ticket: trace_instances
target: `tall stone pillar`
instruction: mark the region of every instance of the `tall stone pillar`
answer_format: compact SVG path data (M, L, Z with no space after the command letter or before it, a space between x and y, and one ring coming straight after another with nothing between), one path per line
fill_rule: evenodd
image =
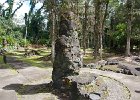
M77 28L76 17L73 12L69 11L62 13L60 17L60 22L59 37L56 41L55 48L55 58L53 66L52 78L53 82L53 86L60 89L61 88L63 84L63 80L65 77L78 74L79 70L79 69L82 65L82 59L80 50L80 46L78 38Z

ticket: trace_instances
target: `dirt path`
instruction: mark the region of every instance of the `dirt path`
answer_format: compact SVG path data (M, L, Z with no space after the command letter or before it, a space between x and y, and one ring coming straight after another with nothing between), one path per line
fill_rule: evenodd
M126 86L127 86L130 91L131 95L131 100L140 100L140 76L125 75L120 73L116 73L108 71L103 71L95 69L83 68L82 67L81 72L88 72L95 73L95 74L107 76L115 79L121 82Z

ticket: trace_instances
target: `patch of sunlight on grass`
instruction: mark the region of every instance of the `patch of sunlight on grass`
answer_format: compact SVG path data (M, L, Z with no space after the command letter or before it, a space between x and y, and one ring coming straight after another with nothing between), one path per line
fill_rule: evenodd
M41 57L42 56L43 56L51 54L51 49L33 49L31 50L35 50L39 52ZM25 51L14 51L8 54L10 54L16 56L23 56L25 53Z
M91 54L87 53L85 56L84 54L83 61L85 64L92 63L95 61L94 56Z
M35 60L41 57L44 57L42 56L37 56L33 55L35 56L24 57L22 58L29 60Z
M42 68L51 68L52 67L52 63L48 61L44 61L32 59L28 59L25 58L21 60L23 61L30 64L30 65Z
M41 56L43 56L51 54L51 50L46 50L42 49L44 50L39 50Z
M94 52L93 51L93 49L92 48L88 48L85 50L90 51Z
M20 61L21 60L25 62L30 64L30 65L42 68L48 68L52 67L52 65L51 61L44 61L39 59L44 56L33 56L29 57L21 57Z
M9 56L12 56L18 58L18 60L20 60L29 64L33 66L39 67L42 68L48 68L52 67L52 65L51 61L46 61L39 59L47 55L51 54L51 49L46 49L42 48L40 49L34 49L32 50L37 50L40 54L41 55L36 55L25 57L24 55L25 51L14 51L10 53L9 52Z
M88 48L87 47L86 52L90 53L88 52L92 53L93 51L93 49L92 48ZM83 48L79 49L83 52Z
M23 55L24 53L24 51L11 51L13 52L9 52L9 54L12 53L10 54L19 55Z
M91 56L84 56L83 59L93 59L95 57Z

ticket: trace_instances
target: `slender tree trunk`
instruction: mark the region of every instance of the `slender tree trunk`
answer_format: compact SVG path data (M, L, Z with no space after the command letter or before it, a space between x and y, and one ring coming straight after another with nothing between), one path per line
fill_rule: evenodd
M87 19L88 21L87 17L88 5L86 0L85 2L85 10L84 17L83 30L83 46L84 56L86 53L86 39L87 25Z
M100 34L100 58L102 61L103 57L103 36L101 32Z
M95 36L94 40L95 38L95 44L94 45L95 47L94 56L96 60L99 52L99 42L100 40L99 39L100 35L99 37L100 33L100 30L99 32L100 28L100 8L101 10L100 5L100 1L99 0L95 0L95 23L94 28Z
M25 33L24 40L25 44L24 45L25 52L28 52L26 51L27 49L27 41L28 29L28 16L26 12L25 15Z
M94 25L95 33L95 37L96 35L95 40L96 38L95 43L96 41L95 46L95 58L97 58L99 52L100 54L100 58L102 61L103 56L102 58L103 54L103 38L104 28L104 24L106 19L108 6L109 2L109 0L106 1L105 3L101 1L102 0L95 0L95 27ZM105 4L105 11L102 7L102 4L103 6ZM99 50L100 47L100 52Z
M130 56L131 52L130 54L130 33L127 33L127 39L126 52L126 56ZM130 23L129 22L129 24L130 24ZM130 30L129 29L129 31L130 31Z
M131 43L130 39L130 35L132 31L132 1L131 0L127 0L127 12L128 10L127 15L127 38L126 51L126 56L130 56L131 55L130 50L131 46L130 48L130 41Z
M52 60L52 64L54 62L55 54L55 13L53 8L52 13L52 32L51 37L52 41L51 45L52 49L51 47Z
M99 21L102 21L100 22L101 24L100 23L101 27L100 30L101 28L100 33L100 58L102 61L103 57L103 38L104 30L104 26L107 14L108 4L109 4L109 0L107 0L105 4L105 9L103 18L101 18L99 19L103 19ZM103 11L99 13L102 13L102 14L100 14L100 16L101 17L101 15L103 15L103 12Z
M27 44L27 26L26 24L25 33L25 43L24 47L26 48Z
M91 38L90 36L91 42L90 43L90 47L93 48L94 40L93 42L94 38L93 37L93 33L91 33Z

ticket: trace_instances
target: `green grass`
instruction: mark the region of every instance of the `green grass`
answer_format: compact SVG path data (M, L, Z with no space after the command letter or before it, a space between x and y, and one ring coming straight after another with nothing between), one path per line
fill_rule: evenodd
M6 65L3 61L3 57L1 55L0 58L0 69L11 69L12 72L16 74L17 72L16 73L15 69L13 69L11 65L7 64Z
M23 51L14 51L11 53L8 54L11 56L13 56L19 59L20 60L30 64L30 65L39 67L44 68L52 67L52 64L50 60L48 61L43 60L42 58L44 58L48 55L51 54L51 49L39 48L41 49L34 49L32 50L37 50L40 54L41 55L31 56L27 57L23 56L25 52ZM83 63L86 64L90 63L94 63L99 60L100 60L99 58L95 60L94 56L93 55L93 49L87 49L86 51L86 55L84 55L83 59ZM101 68L101 70L107 70L116 71L114 72L121 70L115 66L103 66L105 67ZM111 56L115 54L112 54L104 53L104 59L108 58L108 56L112 55ZM2 58L0 58L0 63L2 60Z
M0 63L3 63L3 58L4 57L0 56Z
M100 60L100 58L95 59L93 55L93 49L87 49L86 54L87 55L84 55L83 59L83 63L86 64L91 63L95 63L95 62ZM102 67L98 66L97 65L97 69L102 70L106 70L115 72L119 72L122 70L116 66L118 65L107 65ZM117 56L113 53L104 53L103 55L103 59L107 59L108 57Z
M45 68L52 67L52 65L51 61L47 61L39 60L37 59L41 57L30 57L32 58L29 57L27 58L23 58L19 59L21 60L32 65L33 66L40 67L41 68Z
M48 68L52 67L52 64L50 60L49 61L45 61L41 59L41 58L46 56L50 54L51 52L51 50L49 49L45 50L47 49L33 49L35 50L39 50L37 51L41 54L39 55L37 55L25 57L24 54L26 52L22 51L14 51L11 53L9 53L9 56L12 56L18 58L18 60L20 60L29 64L33 66L39 67L42 68Z
M92 63L95 61L94 57L90 55L86 55L83 57L83 61L85 64Z

